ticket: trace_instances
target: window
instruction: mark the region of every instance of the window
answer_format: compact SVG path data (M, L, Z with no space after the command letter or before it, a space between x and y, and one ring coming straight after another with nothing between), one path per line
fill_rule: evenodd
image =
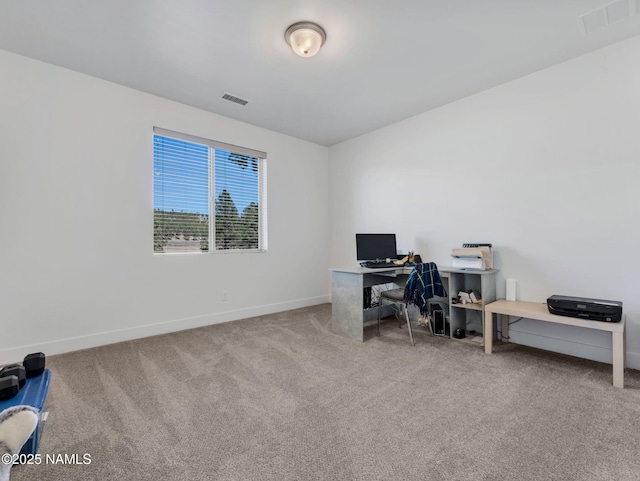
M163 129L155 127L154 132L154 253L183 252L248 251L257 252L266 251L266 153Z

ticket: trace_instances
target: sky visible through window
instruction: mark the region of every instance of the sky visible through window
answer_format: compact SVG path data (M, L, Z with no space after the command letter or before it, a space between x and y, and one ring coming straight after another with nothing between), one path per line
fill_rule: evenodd
M154 135L154 209L158 210L209 214L209 147L194 143L162 136ZM240 214L252 202L257 204L259 200L258 172L257 159L251 158L248 165L238 161L231 152L216 149L214 159L214 201L226 188Z

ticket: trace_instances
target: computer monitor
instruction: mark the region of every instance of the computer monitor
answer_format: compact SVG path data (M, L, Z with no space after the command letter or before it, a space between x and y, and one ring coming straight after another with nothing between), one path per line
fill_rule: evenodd
M383 260L389 258L396 261L397 255L396 238L395 234L356 234L356 239L357 261Z

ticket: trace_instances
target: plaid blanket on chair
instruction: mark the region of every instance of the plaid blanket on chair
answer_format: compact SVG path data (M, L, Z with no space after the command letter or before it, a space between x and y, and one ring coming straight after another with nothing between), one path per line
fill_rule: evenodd
M430 261L429 263L417 264L410 274L405 286L404 295L404 300L405 304L413 304L418 307L422 316L427 316L428 312L427 300L435 296L446 297L446 293L436 264Z

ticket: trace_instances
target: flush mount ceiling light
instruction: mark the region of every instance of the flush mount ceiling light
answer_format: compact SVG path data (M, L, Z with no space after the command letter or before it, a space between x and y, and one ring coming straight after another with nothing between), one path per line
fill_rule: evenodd
M312 22L298 22L290 26L285 33L285 40L291 47L296 54L303 57L311 57L316 55L326 39L326 33L320 26Z

